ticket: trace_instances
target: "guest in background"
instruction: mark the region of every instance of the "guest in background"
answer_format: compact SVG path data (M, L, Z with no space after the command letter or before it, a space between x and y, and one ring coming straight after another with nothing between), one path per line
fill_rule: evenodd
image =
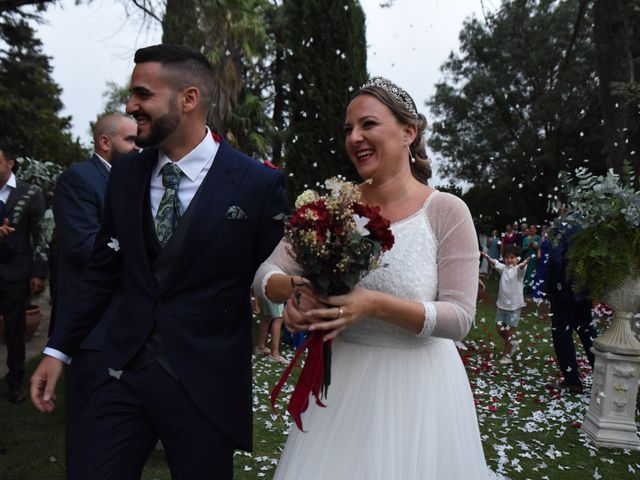
M527 224L523 222L522 224L518 224L517 222L514 222L513 227L513 229L516 235L516 240L515 244L520 248L522 248L522 243L525 236L526 236L524 232L527 228Z
M500 251L501 243L499 234L497 229L493 229L490 236L487 239L486 243L487 253L490 258L496 260L500 260ZM489 274L492 274L493 268L491 262L489 262Z
M500 252L500 257L504 259L504 248L508 245L517 245L517 236L516 232L511 224L507 224L505 227L505 232L501 235Z
M11 261L15 255L15 249L9 239L9 237L14 230L13 228L9 226L9 222L6 216L6 210L4 202L0 200L0 263L7 263ZM0 455L5 454L7 450L5 445L0 444ZM2 311L1 303L2 299L0 297L0 311Z
M524 238L522 243L523 257L529 259L524 280L524 295L531 295L533 291L533 283L536 270L538 250L540 246L540 237L537 233L537 228L534 224L527 228L528 235Z
M271 361L284 364L288 362L280 355L280 342L283 323L283 318L284 304L272 302L261 297L259 299L259 308L262 315L259 326L257 344L255 348L255 353L259 355L264 355ZM269 333L271 337L270 349L266 347L266 340Z
M497 330L504 342L503 355L499 362L503 364L511 364L513 355L520 345L512 339L515 330L519 324L522 309L525 305L523 295L523 281L526 267L529 262L529 258L525 258L522 262L518 263L519 247L509 244L504 251L504 263L494 259L483 253L485 257L500 274L499 290L497 300L496 318Z
M533 297L535 301L539 303L546 300L546 294L544 290L544 285L548 261L549 251L549 240L547 232L547 225L543 224L541 228L540 243L537 254L536 271L534 281Z
M550 384L546 387L567 390L571 393L583 393L582 382L580 378L573 335L573 330L577 333L584 348L585 353L592 368L596 359L591 351L597 333L592 323L592 303L589 290L575 291L573 279L568 274L567 270L568 260L566 256L571 247L573 237L581 230L577 221L571 221L570 217L557 222L558 240L550 243L546 276L544 286L550 303L553 345L563 379L555 383Z
M10 238L16 251L14 258L6 264L0 264L0 295L4 320L8 372L6 379L9 389L9 402L19 403L25 400L26 396L23 384L25 372L25 306L30 295L42 292L47 272L47 247L43 234L41 225L45 209L44 197L40 188L17 179L13 171L17 169L16 157L7 144L0 143L0 200L4 202L9 223L15 230Z

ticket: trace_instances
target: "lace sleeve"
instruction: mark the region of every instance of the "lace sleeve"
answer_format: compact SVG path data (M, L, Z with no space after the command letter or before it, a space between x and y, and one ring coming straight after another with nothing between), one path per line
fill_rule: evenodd
M425 323L420 335L424 336L429 335L460 340L464 338L474 323L479 273L479 250L476 231L469 211L465 203L457 197L439 191L429 204L426 213L437 243L438 293L437 300L433 302L425 302Z
M282 239L271 254L259 267L254 277L253 285L253 289L256 294L261 297L267 299L266 294L266 286L269 279L273 274L280 273L291 275L301 275L302 271L290 252L284 239Z

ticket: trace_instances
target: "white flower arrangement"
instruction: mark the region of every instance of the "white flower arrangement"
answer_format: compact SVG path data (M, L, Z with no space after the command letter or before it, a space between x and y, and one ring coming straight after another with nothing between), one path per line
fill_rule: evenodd
M566 201L562 206L566 208L566 212L561 215L550 229L551 238L556 241L562 235L563 225L570 224L579 224L578 232L572 239L568 254L568 270L575 277L577 289L588 288L596 299L600 299L608 292L621 286L629 276L640 276L640 192L635 189L636 177L630 167L626 165L622 176L610 170L604 175L596 176L584 168L577 169L572 177L565 173L560 174L561 183L565 185ZM560 212L560 203L558 199L551 207Z

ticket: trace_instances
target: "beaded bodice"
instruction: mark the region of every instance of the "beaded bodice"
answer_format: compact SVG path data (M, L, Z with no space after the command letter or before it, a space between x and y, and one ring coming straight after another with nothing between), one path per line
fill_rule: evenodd
M399 298L421 302L435 300L437 293L437 244L426 214L426 209L432 195L420 210L407 218L392 224L391 228L395 238L394 246L381 257L382 266L372 271L359 282L358 286L387 293ZM430 337L422 338L405 329L376 318L367 318L350 326L340 336L341 340L349 342L394 347L419 347L429 343Z
M468 332L475 317L475 305L478 283L478 240L469 210L460 199L450 194L433 191L418 212L391 225L395 240L393 248L382 256L381 261L384 266L372 271L360 281L359 287L380 291L402 299L419 302L424 305L425 319L422 330L419 335L396 325L392 322L374 318L365 318L350 325L338 338L348 342L402 348L418 348L441 339L462 339ZM254 281L254 290L265 296L266 286L271 275L282 273L293 275L302 275L301 269L286 246L286 241L282 241L257 271Z

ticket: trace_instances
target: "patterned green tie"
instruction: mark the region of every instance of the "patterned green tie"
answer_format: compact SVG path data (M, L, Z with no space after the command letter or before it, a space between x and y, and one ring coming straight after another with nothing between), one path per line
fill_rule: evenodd
M155 217L155 221L158 238L163 247L167 244L179 221L180 217L180 204L178 194L178 190L180 179L182 172L175 163L171 162L164 165L161 170L162 176L162 180L165 190Z

